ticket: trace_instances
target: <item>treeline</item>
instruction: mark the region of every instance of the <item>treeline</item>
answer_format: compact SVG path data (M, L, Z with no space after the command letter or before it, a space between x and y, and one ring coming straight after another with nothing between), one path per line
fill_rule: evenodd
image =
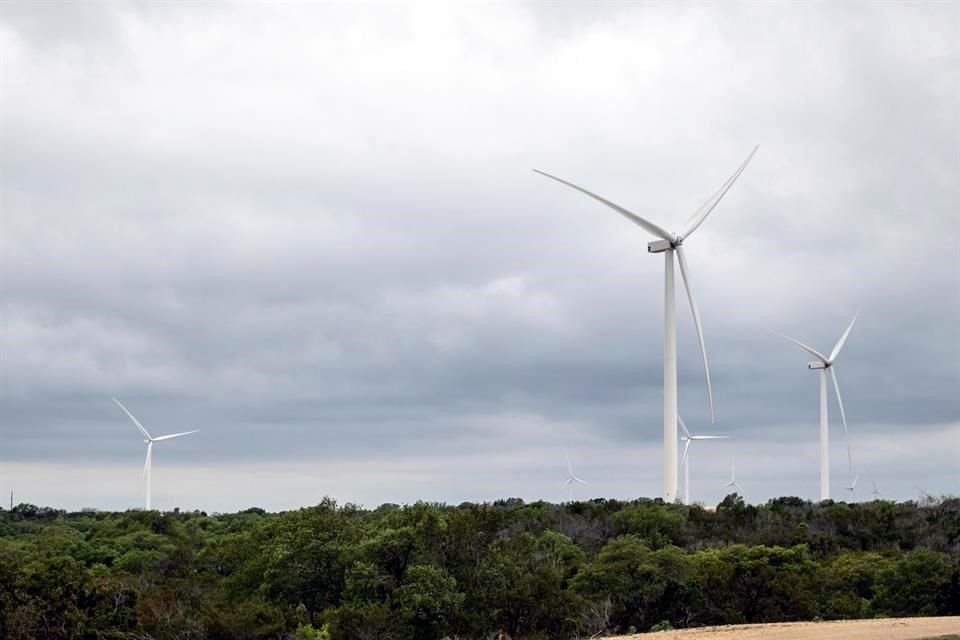
M578 639L634 630L736 623L869 617L960 614L960 498L924 502L813 503L795 498L780 498L759 506L747 505L734 494L714 511L647 500L598 500L562 505L505 500L492 504L384 506L371 511L327 500L314 507L272 515L256 508L233 514L129 512L65 512L25 505L0 513L0 637L11 640L73 638L146 640L233 639L426 640L444 638Z

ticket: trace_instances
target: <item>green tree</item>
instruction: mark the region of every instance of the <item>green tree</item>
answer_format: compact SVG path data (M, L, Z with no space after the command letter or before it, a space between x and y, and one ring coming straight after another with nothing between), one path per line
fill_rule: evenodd
M883 571L891 564L889 560L880 554L869 552L856 552L852 553L842 553L820 564L816 577L816 598L818 615L825 619L849 619L869 616L869 606L874 597L878 574Z
M655 549L670 545L682 546L686 539L683 511L684 507L662 504L649 504L633 507L629 507L615 514L613 518L617 535L628 534L635 535L645 540L650 548Z
M613 539L604 546L594 561L588 564L572 579L572 588L579 594L591 601L601 601L609 597L611 604L611 621L618 628L625 629L631 625L644 630L660 620L652 620L650 615L666 589L666 581L660 569L652 560L652 553L645 540L638 535L628 534Z
M464 594L457 591L456 580L437 567L430 565L414 565L407 571L404 584L395 592L395 600L404 618L414 631L415 638L440 638L446 635L452 619L457 616L464 600Z
M880 571L877 582L877 596L873 603L873 610L883 615L898 616L920 615L925 616L938 615L950 589L952 573L947 555L928 550L915 550L898 559L894 564Z

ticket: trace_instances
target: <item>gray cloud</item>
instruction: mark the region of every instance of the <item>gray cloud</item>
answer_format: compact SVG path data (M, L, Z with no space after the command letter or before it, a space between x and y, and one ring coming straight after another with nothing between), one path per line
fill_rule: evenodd
M459 469L496 469L489 495L547 496L561 439L589 464L596 486L613 496L658 493L663 267L645 251L645 234L586 198L529 172L535 166L574 180L675 229L759 142L755 162L687 246L714 375L719 422L709 427L699 357L683 293L678 291L681 411L692 424L737 436L726 448L765 469L757 500L773 494L814 495L817 388L803 353L765 331L771 327L828 350L858 307L862 313L838 368L859 467L912 496L911 483L954 494L960 486L960 223L960 58L958 9L943 4L775 7L608 6L384 7L201 5L48 5L5 3L0 14L0 207L0 436L0 460L16 485L88 467L90 486L81 494L36 493L57 504L126 504L97 468L137 467L137 435L108 398L115 394L158 432L200 426L202 432L163 456L186 475L239 473L242 462L287 489L299 486L289 469L358 469L334 489L349 499L465 499L479 496L478 480ZM211 509L240 505L211 487L190 499ZM845 481L839 422L834 425L833 469L837 488ZM404 479L412 463L427 481L378 490L383 477ZM700 468L722 480L727 455ZM307 493L270 504L289 505L315 500ZM923 443L930 457L906 455L912 443Z

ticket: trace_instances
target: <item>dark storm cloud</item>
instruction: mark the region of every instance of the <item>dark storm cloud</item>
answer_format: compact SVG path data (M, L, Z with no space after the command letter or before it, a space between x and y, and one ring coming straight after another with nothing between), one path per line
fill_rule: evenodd
M470 8L202 5L4 5L0 16L3 92L0 102L2 325L1 460L23 472L80 464L135 464L142 453L134 430L108 398L115 394L159 433L200 426L202 433L171 451L165 463L226 470L241 462L270 473L297 464L377 464L356 486L376 485L382 473L436 474L402 495L409 499L442 483L444 500L475 496L476 483L456 469L498 464L501 493L548 486L560 441L576 447L597 476L609 465L608 493L658 492L663 260L646 254L646 235L596 203L530 172L534 166L569 178L676 229L758 142L762 149L736 186L687 245L714 377L719 423L709 427L701 367L683 291L678 291L681 411L692 425L738 436L728 448L754 460L767 494L805 492L816 459L792 456L771 467L768 458L802 445L815 457L817 383L802 352L766 331L773 328L828 351L858 308L862 311L838 368L857 459L882 478L930 479L928 491L957 491L960 456L960 301L958 9L948 5L677 8L670 5ZM895 443L922 437L925 443L946 442L935 465L906 461ZM642 479L617 471L627 454L642 458ZM93 488L89 502L123 503L115 494ZM698 473L724 474L724 462L703 460ZM389 498L371 487L349 494L370 501ZM835 421L834 461L842 460L839 423ZM211 489L204 499L217 506L224 496ZM833 465L838 487L846 469Z

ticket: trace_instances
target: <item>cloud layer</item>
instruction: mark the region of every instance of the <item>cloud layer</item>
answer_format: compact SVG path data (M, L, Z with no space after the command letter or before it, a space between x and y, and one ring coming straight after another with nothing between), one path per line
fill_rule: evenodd
M692 428L735 436L695 460L694 481L713 502L736 453L739 480L757 500L780 494L816 495L817 383L802 352L765 331L771 327L828 351L858 307L861 315L838 366L857 467L896 497L960 490L960 9L950 4L807 6L430 6L5 4L0 12L0 439L0 484L16 485L25 500L68 506L134 506L142 445L109 396L117 396L157 434L201 427L202 432L157 452L157 505L227 509L246 504L224 488L249 473L262 506L305 505L324 493L357 501L552 497L565 474L562 449L568 447L597 495L658 495L660 488L662 264L646 253L647 235L595 202L530 172L535 167L572 179L670 228L678 228L758 142L762 148L740 180L687 246L714 376L718 423L710 426L695 337L682 293L678 291L681 411ZM833 444L834 494L848 481L838 421ZM59 495L45 479L83 480Z

